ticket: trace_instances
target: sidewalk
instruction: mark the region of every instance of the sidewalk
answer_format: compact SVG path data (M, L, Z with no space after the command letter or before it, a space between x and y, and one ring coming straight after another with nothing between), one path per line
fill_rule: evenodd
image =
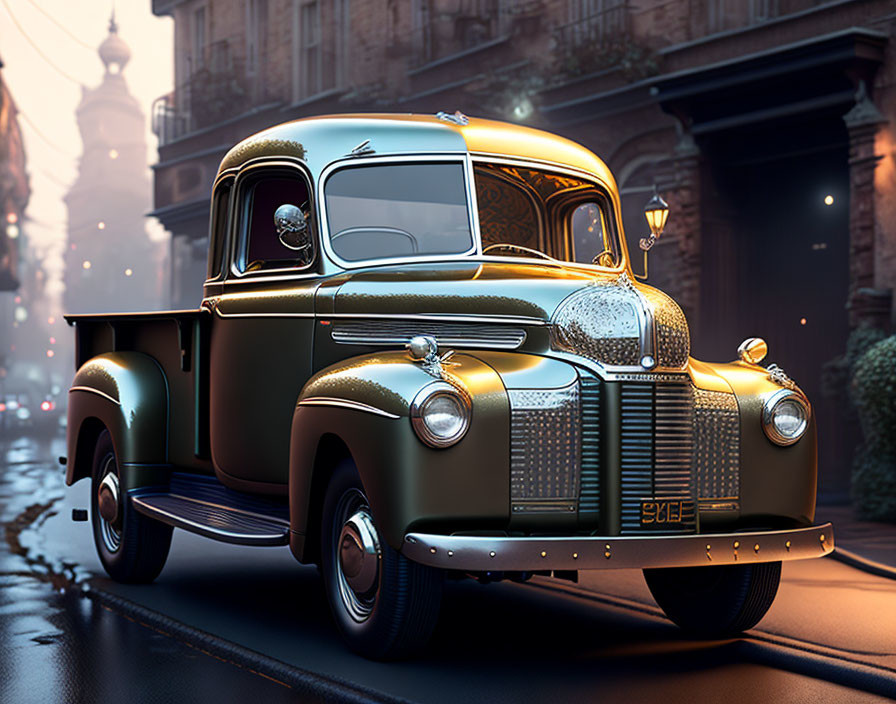
M816 514L816 523L829 522L833 523L836 548L869 560L896 569L896 524L856 520L851 506L839 506L819 505Z

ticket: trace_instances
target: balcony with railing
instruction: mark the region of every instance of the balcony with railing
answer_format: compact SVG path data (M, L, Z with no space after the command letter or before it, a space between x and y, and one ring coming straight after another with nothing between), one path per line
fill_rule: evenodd
M413 69L492 45L508 36L512 14L508 7L511 3L501 0L462 0L449 4L438 0L423 5L428 9L418 20L418 25L413 31L410 44L409 68Z
M821 9L826 5L840 0L700 0L692 9L690 16L690 37L695 38L725 32L746 29L813 9Z
M555 31L556 40L559 46L570 48L599 45L606 43L616 43L628 37L631 31L629 0L604 0L594 4L593 10L584 16L564 25L559 26Z
M242 36L217 41L208 45L198 57L188 59L191 70L187 79L172 92L155 99L152 108L152 126L161 146L190 133L213 125L240 114L266 99L264 75L262 71L252 76L247 75L245 61L235 49L242 46Z

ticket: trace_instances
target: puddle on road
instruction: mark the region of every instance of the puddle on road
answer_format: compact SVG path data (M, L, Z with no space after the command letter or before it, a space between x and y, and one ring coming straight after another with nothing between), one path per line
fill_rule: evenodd
M216 660L165 634L161 634L82 597L80 590L70 588L86 581L93 574L55 553L65 551L47 537L41 527L60 509L66 490L63 471L55 459L65 453L63 438L40 439L24 437L10 440L0 438L0 649L0 702L65 701L117 701L138 700L151 691L153 700L166 701L218 699L236 702L262 696L268 702L288 701L295 693L283 684L263 679L231 663Z

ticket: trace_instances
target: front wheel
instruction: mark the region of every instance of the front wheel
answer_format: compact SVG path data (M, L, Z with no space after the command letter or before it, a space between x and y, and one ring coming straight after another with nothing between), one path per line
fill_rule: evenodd
M327 489L322 514L321 539L321 569L327 597L336 623L349 646L363 656L375 659L397 659L407 655L427 642L437 621L442 596L443 576L441 571L410 561L387 544L376 527L362 484L353 463L344 461L334 472Z
M172 527L145 516L134 510L127 498L127 487L124 483L109 431L104 429L97 441L93 461L91 501L91 517L95 544L99 558L109 576L118 582L137 583L147 583L153 581L161 571L167 559L172 537Z
M689 633L704 638L721 638L735 635L755 626L765 615L774 601L780 581L781 562L755 564L656 569L644 569L645 580L654 598L670 620Z

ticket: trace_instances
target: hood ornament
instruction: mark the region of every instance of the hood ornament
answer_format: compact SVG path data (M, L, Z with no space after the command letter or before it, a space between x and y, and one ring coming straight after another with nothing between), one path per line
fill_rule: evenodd
M424 371L437 378L444 378L446 373L443 367L447 364L456 351L448 350L440 356L438 352L438 343L435 337L427 335L420 335L412 338L406 345L408 356L412 361L420 363Z
M776 364L771 364L766 368L769 380L787 389L799 391L799 389L795 382L787 375L781 367Z

